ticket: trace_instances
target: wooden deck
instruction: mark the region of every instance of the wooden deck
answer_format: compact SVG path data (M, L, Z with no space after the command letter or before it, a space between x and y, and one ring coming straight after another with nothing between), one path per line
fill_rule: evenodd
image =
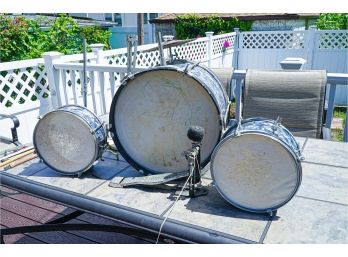
M276 216L272 218L265 214L255 214L242 211L228 204L217 192L209 173L204 175L203 182L209 189L209 195L202 197L179 200L162 231L168 234L179 231L175 236L181 236L187 240L198 241L194 236L183 233L181 229L188 229L187 232L198 231L203 235L205 242L219 242L226 239L236 242L261 243L348 243L348 158L348 144L307 138L297 138L301 146L306 159L302 162L303 172L302 185L293 199L286 205L279 209ZM122 159L118 162L111 153L105 152L103 161L99 161L91 172L87 172L80 178L63 176L57 173L36 159L1 173L12 175L11 181L19 180L25 184L21 189L30 191L35 187L47 188L47 192L63 193L72 197L72 201L77 204L76 199L83 198L89 200L90 204L97 203L104 207L100 209L90 207L90 210L111 218L118 216L121 221L156 232L175 200L174 191L143 188L114 188L109 186L110 179L119 176L138 176L142 175ZM75 210L17 193L2 186L4 196L1 202L2 213L1 226L10 226L44 223ZM20 235L6 237L5 243L24 242L71 243L75 242L90 243L115 243L119 242L136 243L145 243L145 241L115 234L111 236L105 232L70 232L38 233L24 236ZM85 213L74 220L80 222L114 222ZM107 207L113 208L108 213Z
M0 226L3 228L23 226L45 224L68 216L70 219L64 223L92 224L99 224L125 226L116 221L78 211L74 209L45 200L22 193L13 190L4 186L0 186L0 201L1 205L0 214ZM152 242L138 238L116 233L109 232L73 231L61 232L44 232L8 235L4 236L4 243L7 244L121 244L146 244Z

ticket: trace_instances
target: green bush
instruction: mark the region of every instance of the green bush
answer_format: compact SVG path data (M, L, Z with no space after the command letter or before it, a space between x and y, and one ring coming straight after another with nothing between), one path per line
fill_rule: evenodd
M19 17L12 19L4 15L0 15L0 61L8 61L19 60L25 58L27 54L31 49L29 36L28 31L29 25L27 21L23 18Z
M57 51L66 54L72 54L80 52L82 43L82 38L79 32L79 28L77 23L70 16L63 15L58 18L55 21L51 26L47 33L48 38L49 42L48 41L49 51Z
M230 20L225 20L217 16L213 15L207 18L201 18L194 14L188 14L184 15L178 17L175 22L175 26L177 38L180 39L197 38L195 37L205 36L205 32L212 31L216 34L220 34L232 32L234 28L240 28L241 31L251 31L252 21L240 21L236 18L228 19Z
M110 31L106 29L102 29L97 26L86 26L88 27L84 27L80 28L81 35L86 38L87 44L101 43L105 45L105 49L109 49L111 48L110 46L109 39L111 35L111 33Z
M3 62L41 57L42 53L49 51L58 51L65 54L73 54L82 52L82 37L85 37L88 44L97 43L104 43L106 49L110 49L109 40L111 32L105 29L95 26L79 27L77 22L67 15L60 15L55 21L50 23L47 21L49 28L46 32L40 29L39 24L45 20L42 16L35 19L27 19L23 17L18 17L12 18L6 15L0 15L0 61Z
M348 14L346 13L321 13L316 23L316 25L318 29L327 30L333 30L348 29Z

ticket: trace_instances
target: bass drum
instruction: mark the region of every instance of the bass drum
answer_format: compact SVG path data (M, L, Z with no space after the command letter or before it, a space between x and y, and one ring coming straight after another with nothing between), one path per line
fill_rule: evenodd
M231 204L241 209L253 212L272 212L285 204L294 196L300 185L302 176L301 159L301 152L298 144L290 132L284 127L275 121L261 118L252 118L243 121L238 129L236 125L228 129L223 138L214 151L211 163L211 172L216 187L220 194Z
M37 153L42 160L51 168L65 175L79 175L91 168L94 162L102 155L107 143L107 135L102 123L97 116L84 107L73 105L68 105L57 109L57 110L47 113L44 117L40 119L35 128L33 136L33 142Z
M113 99L110 111L110 131L116 146L124 158L136 169L151 173L171 173L187 171L187 162L183 154L184 151L191 147L191 143L187 136L187 130L192 125L202 126L205 130L202 149L202 166L206 165L209 161L214 148L220 140L222 132L226 125L226 119L229 102L226 92L216 76L209 70L202 66L179 62L173 65L155 67L128 77L121 85Z

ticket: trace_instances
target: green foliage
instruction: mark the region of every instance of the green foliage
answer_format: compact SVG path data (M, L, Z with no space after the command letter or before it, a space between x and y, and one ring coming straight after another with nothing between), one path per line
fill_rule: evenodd
M177 37L178 39L197 38L195 37L205 36L205 32L212 31L216 34L220 34L232 32L234 28L240 28L241 31L247 31L251 30L252 21L240 21L236 18L228 19L230 20L225 20L217 16L213 15L207 18L201 18L194 14L183 15L178 17L175 22L175 26Z
M100 29L99 27L95 26L87 26L89 27L84 27L80 28L81 34L82 36L86 38L87 44L101 43L104 44L106 49L110 49L109 37L111 36L111 32L109 30L105 29Z
M348 14L346 13L321 13L316 23L316 25L318 29L327 30L331 30L348 29Z
M18 60L24 57L30 50L28 30L29 25L27 21L23 18L18 17L11 19L4 15L0 15L0 61L9 61Z
M60 15L53 23L42 17L34 19L27 19L23 17L15 17L13 19L6 15L0 15L0 61L2 62L26 59L41 57L42 53L49 51L58 51L65 54L73 54L82 52L82 37L84 36L88 44L97 43L104 43L106 49L110 49L109 40L111 33L107 29L103 29L96 26L79 27L77 22L67 15ZM39 25L45 23L50 28L46 31L41 30Z
M30 47L30 51L25 53L25 58L36 58L41 56L41 54L49 49L48 46L49 46L48 42L49 42L47 33L45 33L41 30L39 26L39 21L43 19L41 18L37 19L39 20L28 20L28 26L29 24L28 31L29 43Z
M80 52L82 42L82 38L79 33L79 28L77 23L70 17L62 14L59 18L57 18L50 28L48 32L48 51L57 51L66 54L72 54Z

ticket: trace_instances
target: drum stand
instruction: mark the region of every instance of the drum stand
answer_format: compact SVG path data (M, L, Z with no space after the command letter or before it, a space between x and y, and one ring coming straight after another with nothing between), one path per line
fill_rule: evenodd
M181 196L190 197L196 197L206 195L208 194L208 188L202 187L201 182L201 168L200 164L201 158L201 151L202 141L204 134L204 128L196 126L192 126L188 131L187 135L190 140L192 140L192 148L184 152L186 158L188 162L189 174L189 183L188 188L186 188L182 191ZM174 194L176 195L180 195L181 189Z

